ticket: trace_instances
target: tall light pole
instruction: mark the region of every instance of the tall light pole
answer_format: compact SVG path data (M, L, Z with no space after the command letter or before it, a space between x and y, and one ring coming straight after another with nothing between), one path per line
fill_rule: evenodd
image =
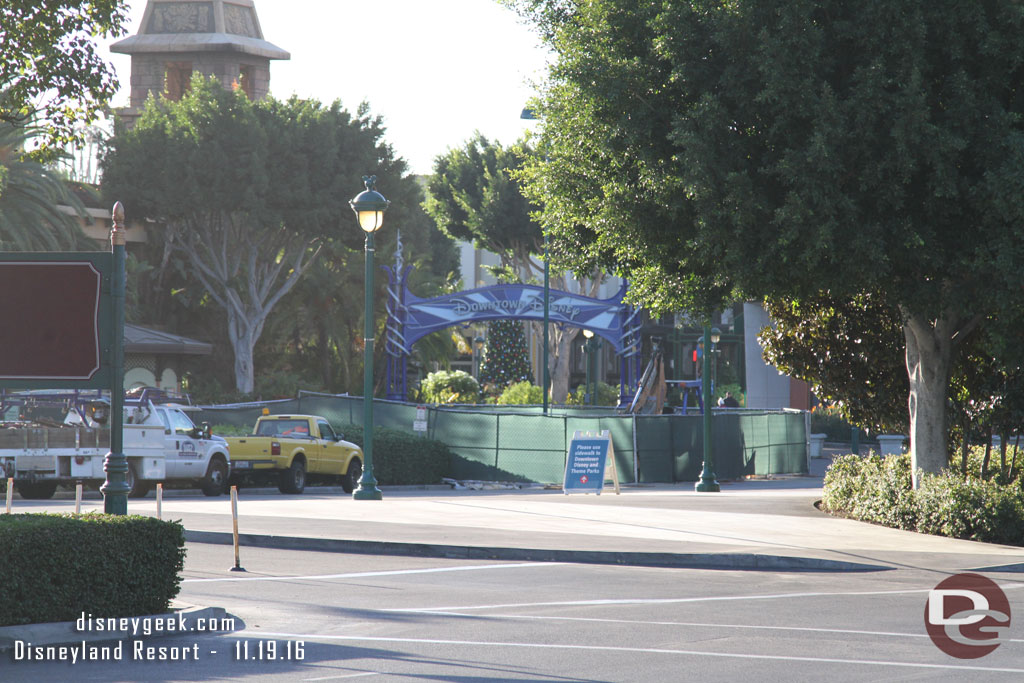
M364 321L364 441L363 450L364 460L362 474L352 497L357 500L382 500L382 493L377 487L377 481L373 474L373 355L374 339L373 312L374 234L382 225L384 212L391 203L375 190L376 176L362 176L366 189L351 200L350 204L365 235L365 292Z
M598 370L596 362L596 356L601 347L601 343L600 338L596 337L592 330L586 329L582 332L586 340L584 343L584 349L586 356L586 385L584 403L588 405L595 405L597 398Z
M550 383L549 368L549 317L550 303L549 260L549 250L548 235L544 232L544 277L543 300L543 347L542 392L543 414L548 415L549 401L548 396ZM538 118L532 109L527 107L522 110L521 119L526 120L537 120Z
M479 380L479 376L482 357L482 349L486 340L481 335L477 335L473 340L473 350L474 370L473 374L475 379Z
M710 353L712 332L710 326L705 325L703 329L703 359L702 382L703 412L703 454L704 458L701 476L695 487L696 492L720 492L720 487L716 479L713 465L711 391L710 384L711 362Z
M712 327L710 333L712 360L712 395L718 390L717 379L717 357L718 351L717 346L721 338L721 333L718 327Z

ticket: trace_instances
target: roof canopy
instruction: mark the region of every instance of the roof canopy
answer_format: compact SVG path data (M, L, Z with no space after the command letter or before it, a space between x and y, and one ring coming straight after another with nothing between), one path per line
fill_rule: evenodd
M143 18L139 33L111 45L112 52L128 54L191 52L237 52L271 59L286 60L291 58L288 52L264 40L253 0L149 0Z

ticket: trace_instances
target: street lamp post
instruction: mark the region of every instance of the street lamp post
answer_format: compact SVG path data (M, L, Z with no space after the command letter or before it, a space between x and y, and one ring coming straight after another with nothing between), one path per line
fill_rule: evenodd
M548 396L550 383L549 366L549 318L550 296L549 261L549 242L547 233L544 232L544 274L543 297L543 320L542 381L542 390L543 414L547 415L549 411L549 401ZM530 107L526 107L522 110L520 118L524 120L535 120L539 118Z
M478 334L473 340L474 377L479 381L480 366L482 358L482 348L485 342L484 338Z
M590 330L586 328L583 332L585 339L583 346L585 355L586 371L584 402L585 405L593 405L593 396L591 392L591 379L592 341L595 334Z
M586 385L584 403L588 405L594 405L596 400L598 377L597 378L596 355L601 347L601 342L599 338L594 335L593 331L586 329L583 332L586 341L584 343L584 349L586 356Z
M349 202L357 217L358 222L365 235L365 292L364 321L364 439L363 450L364 460L362 474L352 497L357 500L382 500L382 493L377 487L377 481L373 474L373 361L374 332L373 319L374 234L382 225L384 212L391 203L375 190L376 176L362 176L366 189Z
M710 382L711 364L710 353L712 332L709 326L705 325L703 329L703 345L704 349L703 358L702 383L703 411L703 454L704 458L701 476L694 489L698 492L720 492L720 486L716 479L713 465L711 391Z
M721 333L718 327L712 327L710 337L711 342L712 364L712 373L711 377L712 381L712 385L711 389L713 394L718 390L717 379L717 355L719 352L717 346L721 338Z

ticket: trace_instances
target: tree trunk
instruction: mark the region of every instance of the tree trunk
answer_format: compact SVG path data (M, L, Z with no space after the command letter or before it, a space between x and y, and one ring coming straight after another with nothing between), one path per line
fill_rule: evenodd
M946 419L946 399L950 376L953 343L948 321L942 319L932 322L918 316L910 316L904 324L904 332L906 344L906 360L910 386L908 403L910 424L910 445L915 489L919 484L919 471L937 474L948 465Z
M251 394L254 390L254 367L253 352L258 335L254 335L254 330L251 321L246 320L229 310L228 315L228 325L229 337L234 353L234 370L236 390L242 393Z
M571 356L570 347L570 336L568 332L576 333L576 328L564 328L552 341L554 348L552 354L553 361L551 371L551 401L558 406L565 403L569 394L570 360Z

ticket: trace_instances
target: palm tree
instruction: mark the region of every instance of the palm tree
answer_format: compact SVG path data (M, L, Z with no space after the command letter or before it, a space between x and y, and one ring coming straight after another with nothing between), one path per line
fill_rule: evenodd
M84 234L74 214L85 215L84 205L59 175L42 164L31 159L26 153L27 144L39 131L31 126L0 121L0 251L58 251L95 249L95 244ZM68 207L74 213L69 213L59 207Z

